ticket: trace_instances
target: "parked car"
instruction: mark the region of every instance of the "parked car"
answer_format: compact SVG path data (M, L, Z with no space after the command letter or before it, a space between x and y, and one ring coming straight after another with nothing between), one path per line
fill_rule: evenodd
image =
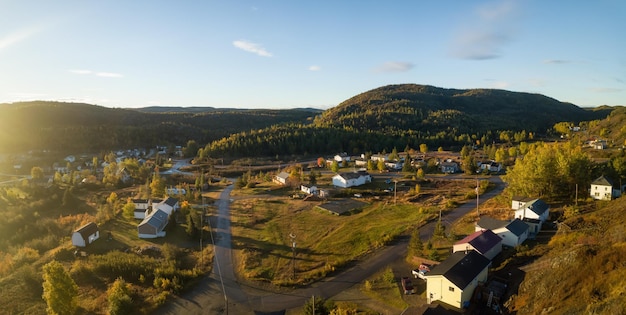
M412 273L415 278L419 278L423 280L427 280L426 279L425 275L430 271L431 265L430 265L423 263L416 269L412 270Z
M415 290L409 277L402 277L401 280L402 287L404 292L404 294L411 294L415 293Z

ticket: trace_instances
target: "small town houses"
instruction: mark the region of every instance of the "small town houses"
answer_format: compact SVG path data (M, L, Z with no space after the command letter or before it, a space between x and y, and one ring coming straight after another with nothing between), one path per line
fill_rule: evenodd
M133 200L136 208L134 214L135 219L142 220L138 227L138 238L151 238L164 237L166 234L165 229L171 217L180 207L178 200L171 197L169 197L164 200L153 200L137 199Z
M72 245L79 247L85 247L92 243L100 237L100 232L98 227L93 221L82 226L75 230L72 234Z
M514 197L511 203L515 217L511 220L498 220L488 217L481 217L475 227L475 232L456 242L453 246L453 253L445 260L433 268L422 277L426 280L426 295L428 303L439 301L460 309L468 307L473 297L480 296L483 301L487 301L488 306L499 303L503 293L503 284L494 279L488 280L488 273L492 260L501 253L503 246L515 247L521 245L530 235L535 234L540 230L540 225L547 220L549 213L549 207L543 200L524 197ZM477 295L474 291L478 289L482 290Z
M427 287L426 292L427 303L431 303L435 301L440 301L457 308L463 308L468 307L473 296L474 292L478 285L487 281L488 271L491 261L486 257L473 250L464 250L455 252L442 262L434 267L425 275Z
M371 175L365 171L358 171L356 172L346 172L337 174L332 177L332 182L335 187L347 188L352 187L359 186L363 185L367 183L371 183L372 179Z
M625 190L626 192L626 184L621 185L617 185L609 178L603 175L591 182L590 189L590 195L592 199L599 200L611 200L620 197Z

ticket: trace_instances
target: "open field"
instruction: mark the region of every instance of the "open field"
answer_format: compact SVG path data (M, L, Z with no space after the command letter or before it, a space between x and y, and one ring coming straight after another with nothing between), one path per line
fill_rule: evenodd
M440 210L445 211L458 202L465 200L465 195L475 187L474 182L437 180L422 182L426 192L422 195L410 191L417 183L408 179L398 183L398 194L396 199L393 194L380 192L380 187L388 187L386 183L378 181L359 189L348 189L370 197L357 199L363 206L348 211L348 215L335 216L317 207L321 202L308 202L287 197L288 188L271 189L267 185L239 191L231 204L233 242L239 273L246 279L288 286L316 281L348 265L355 259L385 245L411 229L437 217ZM442 196L433 193L441 190L450 192ZM245 197L247 193L258 194Z

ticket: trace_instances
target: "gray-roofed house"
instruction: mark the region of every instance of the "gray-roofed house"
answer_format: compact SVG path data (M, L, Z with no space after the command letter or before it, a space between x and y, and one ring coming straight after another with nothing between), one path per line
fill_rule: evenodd
M604 176L600 176L591 183L590 190L590 195L593 199L598 200L611 200L614 198L620 197L625 185L621 187L616 186L611 179Z
M514 247L520 245L528 238L529 230L528 224L518 219L510 220L499 220L486 216L482 216L475 227L475 231L486 230L490 230L502 239L502 245L505 246Z
M488 268L491 264L490 260L477 252L472 250L455 252L440 264L432 268L430 272L425 275L427 282L426 295L428 304L438 300L449 305L459 308L468 307L476 287L481 283L486 282L488 274Z
M345 188L359 186L363 185L372 181L371 175L365 171L359 171L355 172L350 172L340 173L332 177L333 186Z
M168 197L168 198L155 205L153 205L153 208L159 209L165 211L168 215L172 215L172 213L176 211L180 208L179 203L177 199L172 197Z
M525 203L515 211L515 217L525 222L529 225L530 229L530 233L534 234L538 233L541 229L541 225L548 220L549 212L549 205L540 199L535 199Z
M456 252L470 250L474 250L491 260L502 251L502 240L500 237L490 230L481 230L473 233L464 238L453 245L453 252Z
M288 180L290 176L290 174L286 172L282 171L284 172L281 172L277 175L273 177L273 181L278 184L282 185L286 185L288 184Z
M163 237L167 234L164 230L168 223L169 215L164 211L160 209L156 209L147 215L143 221L137 226L139 238L152 238Z
M80 227L73 232L72 237L72 245L79 247L85 247L93 242L99 238L99 228L95 223L91 222Z

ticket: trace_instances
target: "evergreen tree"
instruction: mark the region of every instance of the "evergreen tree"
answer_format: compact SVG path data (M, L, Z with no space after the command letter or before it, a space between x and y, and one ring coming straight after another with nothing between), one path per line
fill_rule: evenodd
M43 266L43 298L47 304L47 310L48 314L63 315L71 315L76 312L78 305L78 287L65 268L57 261L54 260Z
M305 315L328 315L329 313L329 309L327 308L326 301L325 299L321 297L317 297L313 296L313 297L305 302L304 306L303 311Z
M408 246L408 250L409 258L415 256L420 257L423 255L424 245L421 239L420 240L419 228L418 230L417 228L412 231L410 240Z

